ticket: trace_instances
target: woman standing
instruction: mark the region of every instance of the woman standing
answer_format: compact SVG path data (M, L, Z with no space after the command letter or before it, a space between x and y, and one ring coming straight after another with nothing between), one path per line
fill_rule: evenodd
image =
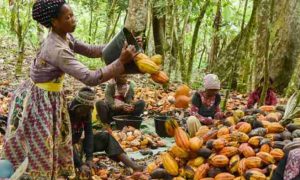
M124 65L132 60L135 55L135 49L132 45L123 49L119 59L113 63L99 70L92 71L76 60L74 53L78 53L91 58L101 57L103 46L90 46L75 40L71 34L75 30L76 24L75 18L71 7L63 0L37 0L33 6L32 14L35 21L50 29L50 33L43 43L30 69L30 79L20 85L14 95L10 108L8 120L8 126L2 153L2 158L6 159L12 162L16 169L27 156L29 159L29 165L27 169L28 175L33 179L56 179L61 175L74 175L74 170L71 129L70 120L64 95L62 91L63 81L64 74L69 74L85 84L91 86L97 85L114 77L124 72Z

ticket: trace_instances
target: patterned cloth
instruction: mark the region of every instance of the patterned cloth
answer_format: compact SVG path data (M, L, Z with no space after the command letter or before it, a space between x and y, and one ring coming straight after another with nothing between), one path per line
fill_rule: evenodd
M32 179L57 179L58 176L63 175L74 175L73 154L70 119L67 110L67 105L62 92L51 92L43 90L37 87L29 80L21 84L15 93L11 103L8 119L8 125L3 146L2 158L6 159L12 162L16 169L28 155L29 160L29 164L27 171Z
M287 165L286 163L284 174L284 180L291 180L298 176L300 172L300 148L298 148L291 151L290 152L288 156Z
M251 108L258 102L259 102L262 89L260 88L258 88L258 89L251 93L248 99L247 106L247 108ZM265 103L265 105L276 105L277 103L277 99L276 94L270 87L267 92Z

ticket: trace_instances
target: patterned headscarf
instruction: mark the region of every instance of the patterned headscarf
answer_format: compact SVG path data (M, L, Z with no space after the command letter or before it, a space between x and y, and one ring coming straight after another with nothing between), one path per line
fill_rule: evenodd
M33 19L35 20L44 26L48 28L52 27L51 26L51 19L57 17L60 9L62 5L66 3L65 0L38 0L34 3L33 7L32 12Z
M300 173L300 155L299 157L300 152L300 148L296 148L298 149L294 149L289 152L287 162L285 167L284 176L284 180L291 180L298 176Z
M217 75L213 74L207 74L204 78L204 88L207 89L220 89L220 81Z
M70 109L73 110L79 106L83 106L82 105L93 107L96 98L95 96L96 94L91 88L87 87L82 87L84 88L80 89L73 101L71 102Z

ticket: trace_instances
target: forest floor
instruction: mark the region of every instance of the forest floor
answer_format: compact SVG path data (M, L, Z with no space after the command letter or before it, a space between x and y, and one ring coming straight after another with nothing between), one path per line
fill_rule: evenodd
M130 157L134 158L139 164L146 165L158 156L151 156L152 152L146 156L141 155L140 150L145 151L145 149L152 148L165 150L163 146L169 147L173 140L167 139L161 139L153 134L155 130L153 121L153 117L162 114L174 115L181 119L186 117L186 115L181 113L182 111L175 108L174 105L169 103L168 97L173 96L176 89L177 84L173 84L166 89L165 89L149 80L150 79L142 75L135 76L131 75L131 79L135 80L136 86L136 94L135 98L145 100L147 104L147 108L144 114L144 118L146 129L139 131L133 131L131 132L139 134L139 140L150 138L152 142L151 146L146 146L141 149L141 145L134 147L127 147L130 145L123 142L119 136L123 133L119 131L114 131L114 135L126 151L129 152ZM4 49L0 54L0 116L7 116L10 100L13 92L18 86L21 83L29 77L29 67L35 55L35 50L31 49L27 50L26 52L22 70L22 75L18 76L13 75L16 63L16 52L12 52L12 47L16 47L14 44L10 45L6 45L3 40L0 44L0 49ZM95 155L94 161L98 163L100 169L95 172L98 175L94 179L100 178L105 179L124 179L128 178L135 179L134 176L129 176L133 173L131 169L125 167L123 164L114 162L102 154L98 155ZM68 102L72 99L78 90L85 85L70 76L66 76L64 85L64 89ZM226 107L228 111L245 108L247 95L239 94L234 92L230 94L230 98ZM95 87L99 99L104 99L104 89L105 85ZM0 151L1 149L1 145L3 141L3 136L0 135ZM285 99L281 99L281 103L285 103ZM153 150L156 154L161 151ZM128 135L128 131L125 131L125 135ZM150 136L144 134L150 133ZM138 179L142 179L140 175Z

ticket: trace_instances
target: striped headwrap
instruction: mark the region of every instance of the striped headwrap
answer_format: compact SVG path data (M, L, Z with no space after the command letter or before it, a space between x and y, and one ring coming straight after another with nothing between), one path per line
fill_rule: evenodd
M52 27L51 26L51 20L52 18L56 18L58 16L60 8L66 3L65 0L38 0L34 3L33 7L32 12L33 19L37 21L39 23L48 28Z
M70 105L70 109L74 110L76 108L83 105L93 107L96 98L96 94L91 88L87 87L83 87L83 88L79 90L79 91Z

